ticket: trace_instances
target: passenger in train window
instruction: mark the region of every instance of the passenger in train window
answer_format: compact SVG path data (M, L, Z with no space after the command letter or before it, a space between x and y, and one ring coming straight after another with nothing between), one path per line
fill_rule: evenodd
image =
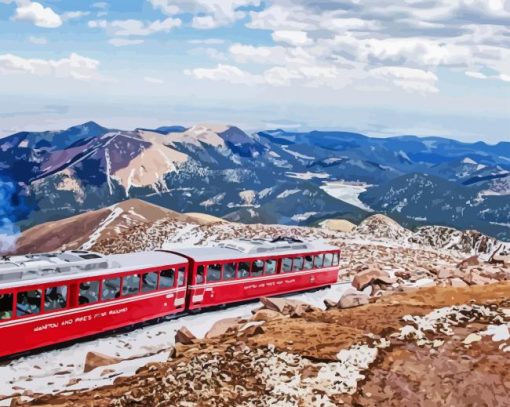
M272 275L276 273L276 264L277 264L276 260L269 259L271 260L266 260L265 269L265 274L268 275Z
M226 280L230 280L235 278L236 270L236 263L227 263L224 265L223 272L223 279Z
M293 270L296 271L301 271L303 268L304 259L301 257L295 257L293 263Z
M153 291L157 289L158 276L158 272L149 272L151 273L146 273L142 275L142 292L148 292Z
M221 280L221 271L222 267L221 264L210 264L212 265L208 265L207 272L207 282L213 282Z
M315 261L314 261L316 269L317 268L322 268L323 266L323 255L321 254L315 256Z
M186 268L182 267L178 269L178 287L181 287L185 285L185 269Z
M140 289L140 275L136 274L132 275L124 276L123 280L122 293L124 296L128 296L138 294Z
M264 270L264 261L262 260L255 260L253 263L251 274L252 277L257 277L262 275Z
M111 278L113 279L109 279L103 280L102 289L102 300L109 300L113 299L118 298L120 297L120 293L121 279L119 278Z
M313 269L313 256L309 255L304 257L304 270L309 270Z
M13 304L13 294L0 294L0 320L6 320L12 318Z
M65 308L67 304L67 290L68 292L67 286L60 286L56 287L52 287L45 290L44 305L44 311L51 311Z
M249 277L250 273L250 263L248 262L240 262L238 268L238 278L244 278Z
M175 279L175 270L173 269L169 269L167 270L161 271L160 276L160 288L170 288L174 287Z
M282 261L282 271L285 272L291 272L292 270L292 258L284 258Z
M41 309L41 290L33 290L31 291L19 292L17 295L17 309L16 316L22 316L34 314L38 314Z
M87 304L91 304L99 301L99 281L87 281L89 282L84 282L80 284L79 305Z
M205 267L204 265L200 265L199 267L198 265L196 276L196 284L203 284L204 282L204 275Z
M323 268L324 267L328 267L332 266L333 262L333 254L331 253L326 253L324 256Z

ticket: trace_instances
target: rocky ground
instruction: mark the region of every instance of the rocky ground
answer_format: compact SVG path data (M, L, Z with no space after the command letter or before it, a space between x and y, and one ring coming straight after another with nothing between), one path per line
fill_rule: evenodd
M152 222L142 222L118 233L95 236L91 249L105 253L116 253L195 244L213 244L222 240L240 237L273 237L281 235L331 242L342 249L339 280L351 282L353 287L325 301L325 310L293 300L262 299L262 307L251 317L237 317L218 321L203 339L197 339L185 327L176 332L173 349L163 349L170 357L142 366L134 375L123 377L111 367L128 360L122 354L106 355L91 351L84 362L85 370L100 371L100 377L111 377L110 385L93 390L74 379L64 388L49 395L22 393L8 396L13 405L104 406L254 406L417 405L424 406L505 405L510 385L508 354L510 350L510 282L510 259L507 245L474 231L463 232L443 227L428 227L412 232L383 216L374 214L348 233L321 228L307 228L272 225L246 225L223 222L197 223L169 216Z
M36 398L30 405L86 406L266 406L407 405L421 405L425 406L506 405L510 388L510 334L508 328L510 321L510 284L505 282L486 286L456 287L430 287L371 299L369 303L358 307L342 308L336 305L325 311L291 301L269 299L249 320L225 321L213 328L205 340L195 339L184 330L178 332L178 341L168 361L150 364L140 369L134 376L117 378L113 385L90 391L74 391Z

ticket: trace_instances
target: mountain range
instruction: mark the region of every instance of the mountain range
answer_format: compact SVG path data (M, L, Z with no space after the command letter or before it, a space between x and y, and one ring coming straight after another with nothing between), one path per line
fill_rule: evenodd
M0 139L0 196L3 222L11 221L22 230L40 223L59 219L114 204L130 198L138 198L178 212L200 212L244 223L273 223L303 225L316 225L326 219L342 218L357 223L375 212L384 213L410 228L431 224L478 230L503 240L510 240L510 142L491 145L482 142L465 143L445 138L406 136L377 138L355 133L333 131L290 132L278 129L248 134L236 126L224 125L167 126L154 129L119 130L106 128L94 122L88 122L62 131L21 132Z

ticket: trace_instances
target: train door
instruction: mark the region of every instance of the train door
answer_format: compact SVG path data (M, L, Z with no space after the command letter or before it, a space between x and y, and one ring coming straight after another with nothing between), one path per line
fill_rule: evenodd
M185 267L186 266L182 266L177 269L177 288L174 304L176 308L183 308L185 304L186 300L186 272L190 270Z
M191 288L190 293L190 308L195 308L200 307L204 299L205 285L205 271L206 265L200 264L196 266L194 275L193 275Z

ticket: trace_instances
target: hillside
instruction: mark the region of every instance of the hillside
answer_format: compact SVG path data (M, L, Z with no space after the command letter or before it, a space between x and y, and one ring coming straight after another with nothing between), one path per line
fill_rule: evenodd
M199 124L190 127L164 126L153 130L140 128L133 130L106 129L92 121L59 131L17 133L0 140L0 186L7 189L8 220L23 230L46 221L56 220L112 205L130 198L139 198L178 212L196 212L245 223L273 223L305 226L317 224L324 220L338 218L358 223L370 214L370 209L385 213L410 227L439 224L462 229L475 228L501 239L510 239L509 216L510 194L508 184L510 171L508 142L492 146L482 143L468 144L442 138L397 137L375 138L359 134L336 131L288 132L281 130L270 130L249 134L233 125ZM433 213L424 214L426 202L434 203ZM331 195L329 186L339 186L343 192ZM433 179L436 187L427 189L427 180ZM408 203L399 211L399 201ZM399 193L387 194L393 189Z

